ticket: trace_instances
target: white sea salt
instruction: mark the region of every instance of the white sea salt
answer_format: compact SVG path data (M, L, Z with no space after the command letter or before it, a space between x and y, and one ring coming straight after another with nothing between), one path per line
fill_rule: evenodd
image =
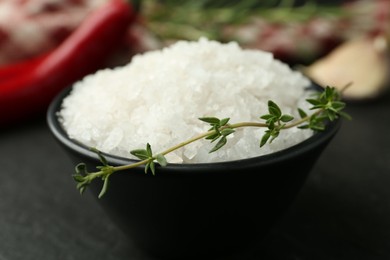
M98 71L74 84L72 92L64 101L59 116L66 131L70 137L102 151L124 157L134 158L128 152L134 149L143 148L149 142L155 152L159 152L201 133L208 129L208 125L197 118L207 116L215 116L221 118L230 117L231 123L245 121L261 121L258 116L267 113L267 100L272 100L280 106L283 112L298 117L296 107L307 108L305 100L309 94L305 89L311 82L300 73L292 70L285 64L273 58L272 54L258 50L242 50L236 42L225 44L203 38L195 42L180 41L167 48L138 55L126 66ZM269 145L259 148L259 141L265 129L248 128L237 130L228 141L227 145L215 153L207 153L214 146L204 139L166 156L170 163L191 163L225 161L247 158L274 152L303 141L313 134L310 130L287 129L281 132L280 136Z

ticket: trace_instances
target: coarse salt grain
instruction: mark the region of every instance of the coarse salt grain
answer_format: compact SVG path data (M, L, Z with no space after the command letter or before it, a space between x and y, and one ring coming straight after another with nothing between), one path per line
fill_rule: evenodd
M273 58L272 54L258 50L243 50L234 42L224 44L202 38L196 42L180 41L164 49L136 55L128 65L112 69L101 70L75 83L71 92L64 100L59 115L64 128L70 137L88 146L97 148L102 151L124 157L133 158L128 151L135 149L144 148L147 142L151 144L154 152L160 152L207 130L209 126L197 118L206 116L215 116L221 118L229 117L231 123L245 121L260 121L259 116L268 113L267 101L272 100L279 105L283 113L298 117L297 107L308 108L305 100L309 94L306 89L311 83L301 73L292 70L285 64ZM271 144L259 148L259 141L266 128L247 128L237 130L228 140L226 146L214 153L207 153L215 145L206 140L195 142L166 156L170 163L189 163L212 162L242 159L271 153L299 143L312 135L311 130L298 130L294 128L283 130Z

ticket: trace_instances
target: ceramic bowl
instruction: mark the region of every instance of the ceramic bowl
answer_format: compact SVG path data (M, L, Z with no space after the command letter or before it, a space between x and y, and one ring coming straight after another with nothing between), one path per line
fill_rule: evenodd
M164 258L177 259L199 258L203 259L217 255L233 254L259 243L273 225L283 214L296 196L316 161L326 146L339 129L340 120L328 124L326 130L315 134L308 139L294 146L272 154L246 159L226 162L189 164L171 164L156 169L157 175L145 174L143 167L117 173L111 176L108 192L98 201L119 228L125 232L138 247L150 254ZM59 122L56 113L60 108L63 98L69 93L69 89L62 93L52 102L47 115L48 125L55 138L69 154L75 164L83 162L92 170L100 163L96 154L92 152L85 146L69 138ZM104 154L110 165L132 164L133 160ZM96 198L102 186L100 179L92 182L90 189ZM73 174L73 166L70 165L67 174Z

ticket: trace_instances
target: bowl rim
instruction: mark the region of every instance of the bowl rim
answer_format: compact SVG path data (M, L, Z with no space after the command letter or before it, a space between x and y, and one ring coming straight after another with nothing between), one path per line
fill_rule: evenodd
M171 169L190 169L196 167L197 169L202 168L238 168L255 164L258 166L263 165L263 166L273 164L287 160L308 152L316 147L324 144L332 138L340 128L342 120L339 118L333 121L328 122L325 130L320 132L316 132L308 138L294 145L272 153L248 158L226 161L199 163L168 163L168 165L162 168ZM93 160L99 160L97 153L92 151L89 147L76 140L72 139L69 137L58 119L58 112L62 105L62 101L71 91L73 87L69 86L60 92L51 102L47 110L46 119L49 129L56 140L69 149L86 157ZM101 152L101 153L111 165L122 165L129 164L139 161L137 160Z

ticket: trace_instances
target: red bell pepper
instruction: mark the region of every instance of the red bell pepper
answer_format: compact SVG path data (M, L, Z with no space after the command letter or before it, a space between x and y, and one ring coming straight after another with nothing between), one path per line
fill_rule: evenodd
M135 15L131 6L124 0L109 0L85 19L85 21L59 46L51 52L24 64L16 64L13 68L9 68L9 74L6 73L6 67L2 77L1 68L0 71L0 126L3 127L15 123L22 122L45 111L50 102L61 90L87 75L96 71L105 66L108 57L122 41L127 31L129 24L134 20Z

